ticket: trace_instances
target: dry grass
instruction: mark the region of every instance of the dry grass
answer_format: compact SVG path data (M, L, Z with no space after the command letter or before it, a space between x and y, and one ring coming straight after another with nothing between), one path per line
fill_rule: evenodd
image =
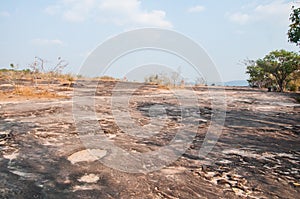
M74 89L67 87L57 87L62 82L63 82L69 85L77 79L73 75L69 74L42 73L35 73L28 71L8 70L2 69L4 70L0 70L0 79L3 85L6 84L11 86L1 87L0 90L0 100L3 101L12 100L35 99L41 99L64 98L68 97L58 94L61 91L71 91Z
M157 86L158 89L166 90L170 90L170 87L165 85L160 85L162 84L158 85Z
M158 84L157 87L159 89L166 90L175 89L179 90L177 89L184 89L187 88L183 85L175 85L177 86L171 85L166 85Z
M16 86L13 90L5 91L0 91L0 99L1 101L14 100L33 99L46 99L63 98L67 98L67 96L60 95L55 92L51 91L50 91L45 87L41 87L23 86Z
M18 86L14 89L13 93L20 96L35 97L43 97L48 98L57 97L57 94L53 92L51 92L45 89L40 87L38 88L27 86Z
M58 91L71 91L75 90L71 87L61 87L56 89Z
M97 80L106 81L118 81L118 79L108 76L104 76L96 78Z

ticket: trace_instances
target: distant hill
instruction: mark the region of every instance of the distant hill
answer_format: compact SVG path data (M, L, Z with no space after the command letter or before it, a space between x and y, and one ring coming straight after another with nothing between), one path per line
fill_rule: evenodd
M245 80L236 80L232 81L224 82L224 86L249 86L248 82Z
M245 80L232 80L234 81L220 82L208 82L207 85L211 85L222 86L249 86L248 82Z
M218 86L249 86L248 82L245 80L233 80L235 81L219 82L207 82L208 87L209 86L213 85ZM184 84L189 85L193 85L196 83L194 82L187 82Z

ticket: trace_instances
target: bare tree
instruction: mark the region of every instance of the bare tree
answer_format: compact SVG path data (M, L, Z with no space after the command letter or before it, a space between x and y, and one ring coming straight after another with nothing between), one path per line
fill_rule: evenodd
M68 66L68 62L60 57L58 57L58 61L54 67L47 68L45 63L49 63L46 60L36 56L33 63L29 65L32 71L35 83L35 86L37 86L37 82L38 76L39 74L43 74L44 78L45 76L48 83L48 84L52 83L54 79L57 75L61 74L63 70L64 69Z
M180 66L178 67L176 72L172 72L171 75L171 79L174 87L176 87L180 82L181 84L182 80L180 77L181 77L181 68Z
M195 85L205 85L206 83L205 79L202 77L197 77L195 80Z
M64 60L60 57L58 57L58 63L54 66L56 67L54 67L48 72L56 73L54 74L58 74L62 73L63 69L64 69L70 64L65 60Z
M40 72L44 72L45 71L44 68L45 60L36 56L34 59L33 63L30 64L29 67L31 69L33 77L33 79L35 87L37 87L38 83L37 84L38 75Z

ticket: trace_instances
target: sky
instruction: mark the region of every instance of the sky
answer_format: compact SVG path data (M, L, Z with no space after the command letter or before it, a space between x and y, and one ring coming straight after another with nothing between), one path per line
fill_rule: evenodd
M68 61L69 65L64 72L77 74L85 61L97 46L114 36L133 29L149 27L161 28L178 32L196 42L203 48L214 63L223 81L240 80L245 80L249 77L245 73L245 67L241 62L246 59L255 59L262 58L271 51L281 49L298 52L299 48L288 42L287 34L291 9L292 5L299 6L295 1L275 0L229 0L223 1L215 0L88 0L6 0L0 2L0 23L1 27L0 36L0 68L7 68L12 63L22 69L28 67L34 60L36 56L45 60L50 67L56 64L58 56ZM129 62L128 58L112 66L106 73L112 76L121 77L132 71L128 63L136 65L134 67L149 65L153 57L152 62L172 67L172 70L180 71L193 81L196 77L191 67L184 61L163 53L157 56L157 52L146 52L128 55L133 60L139 59L138 63L134 61ZM165 63L161 60L172 60Z

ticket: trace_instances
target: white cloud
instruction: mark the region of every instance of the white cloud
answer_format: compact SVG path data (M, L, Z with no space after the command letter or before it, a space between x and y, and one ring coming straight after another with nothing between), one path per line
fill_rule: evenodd
M102 0L99 7L100 11L104 14L97 19L101 21L111 22L117 25L123 25L146 26L169 27L173 27L170 21L165 20L166 14L163 10L158 10L146 11L141 8L141 2L138 0L121 0L123 1L115 0Z
M254 12L257 16L258 19L256 20L271 20L275 22L276 23L284 24L289 24L289 17L293 3L291 2L286 2L282 0L278 0L268 4L263 5L259 5L255 8Z
M203 6L197 5L199 6L195 6L188 9L188 12L193 13L197 12L201 12L205 10L205 7Z
M0 14L1 17L10 17L10 13L6 11L1 11Z
M227 13L226 15L229 19L231 21L242 25L251 22L258 22L262 21L265 22L265 21L279 25L288 25L289 23L289 15L291 11L293 4L292 2L286 2L283 0L277 0L271 2L267 4L260 4L252 5L251 7L247 6L244 6L243 12ZM245 11L245 8L247 8L247 11Z
M68 21L73 22L82 22L91 17L91 14L96 6L96 1L94 0L64 0L64 5L65 9L63 13L63 18Z
M42 39L39 38L31 40L31 43L35 45L46 46L52 45L56 45L61 46L65 44L60 40L58 39L48 40L50 39Z
M250 21L251 18L250 15L244 13L236 12L238 13L228 14L228 16L230 20L231 21L242 25L245 24Z
M116 25L143 26L172 27L172 23L166 20L166 15L165 11L159 10L153 10L149 11L142 8L141 4L141 0L62 0L60 4L52 6L46 7L46 13L51 14L55 13L58 9L53 9L61 6L62 10L60 13L65 21L76 22L83 22L88 20L92 20L104 23L112 23Z
M156 26L161 27L172 27L172 24L168 21L164 20L166 14L164 11L158 10L154 10L150 12L146 12L136 13L132 15L131 16L131 21L127 21L130 23L134 23L138 25Z
M104 0L100 1L100 6L99 6L101 9L114 11L123 12L130 12L135 11L138 9L139 9L141 2L138 0L121 0L123 1L117 0Z

